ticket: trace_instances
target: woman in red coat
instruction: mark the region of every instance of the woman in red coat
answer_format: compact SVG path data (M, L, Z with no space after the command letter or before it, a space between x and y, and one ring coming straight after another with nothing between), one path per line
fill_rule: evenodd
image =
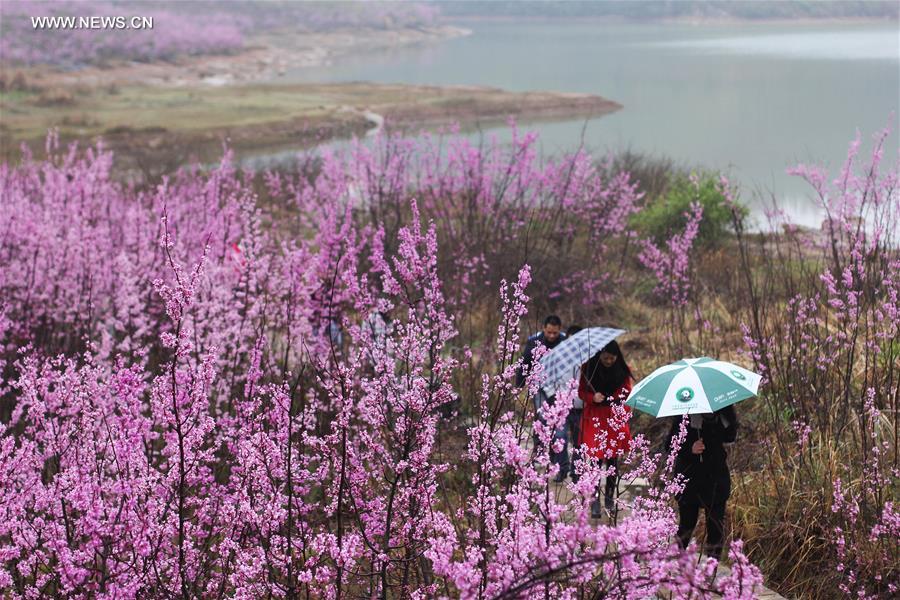
M588 457L603 461L615 470L617 463L617 457L628 450L631 437L628 422L615 423L612 403L621 404L627 399L634 383L632 374L617 343L613 340L582 366L579 388L579 396L584 402L579 443L584 446ZM612 512L615 506L614 499L617 486L617 475L615 471L606 479L604 492L605 508ZM601 516L599 497L592 504L592 517L597 518ZM630 416L630 407L625 406L625 411Z

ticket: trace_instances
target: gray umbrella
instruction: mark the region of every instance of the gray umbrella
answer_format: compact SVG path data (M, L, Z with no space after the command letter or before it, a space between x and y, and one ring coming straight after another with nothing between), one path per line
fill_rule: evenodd
M543 365L544 381L541 389L550 397L566 387L570 381L578 377L580 372L580 367L610 342L625 332L626 330L601 327L586 328L567 338L541 358L539 362Z

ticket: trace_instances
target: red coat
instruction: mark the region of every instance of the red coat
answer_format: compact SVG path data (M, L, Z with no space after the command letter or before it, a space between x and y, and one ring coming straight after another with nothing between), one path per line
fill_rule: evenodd
M579 397L584 401L584 408L582 414L579 444L586 444L589 455L595 458L612 458L619 455L628 450L631 437L630 430L627 421L622 429L612 428L610 421L613 415L611 407L607 404L598 404L594 402L594 392L582 372L579 385ZM632 389L633 381L627 377L625 381L615 394L615 401L619 403L624 402ZM630 416L631 408L626 406L625 410ZM605 444L603 441L605 431Z

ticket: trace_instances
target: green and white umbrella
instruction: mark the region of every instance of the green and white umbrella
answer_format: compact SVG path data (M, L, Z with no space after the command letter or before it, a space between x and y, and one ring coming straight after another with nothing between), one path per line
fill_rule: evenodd
M761 376L734 364L705 357L684 359L659 368L635 385L625 404L658 417L689 414L710 413L727 406L757 395Z

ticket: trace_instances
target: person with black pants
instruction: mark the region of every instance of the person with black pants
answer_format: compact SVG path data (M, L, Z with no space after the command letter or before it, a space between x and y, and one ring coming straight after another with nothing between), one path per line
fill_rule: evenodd
M585 454L585 458L600 461L606 466L612 468L612 472L607 476L603 493L604 503L601 508L598 488L596 498L591 504L591 516L598 519L602 516L602 507L614 520L617 514L616 503L619 476L617 458L630 449L631 435L627 418L631 411L631 407L623 406L624 415L619 415L614 406L624 403L631 391L634 381L632 373L617 342L612 340L582 366L579 388L579 393L584 405L580 430L579 445Z
M563 446L562 452L568 454L569 439L571 438L571 460L567 462L569 475L573 483L577 483L579 479L577 464L581 460L579 447L581 432L581 423L584 403L581 397L577 395L573 398L572 407L567 415L562 432ZM583 329L580 325L570 325L566 331L566 339L568 339Z
M706 533L705 554L718 560L721 556L724 543L724 526L727 500L730 496L731 484L725 444L735 442L738 425L734 406L727 406L713 413L691 416L686 438L678 449L674 467L675 472L688 478L684 489L678 497L679 523L677 535L682 548L687 548L698 520L701 507L706 512ZM678 434L681 416L673 419L666 449L671 451L671 442Z
M543 346L549 351L556 347L566 338L566 334L561 331L562 320L556 315L550 315L545 318L541 331L529 337L524 348L522 361L516 371L516 387L524 387L534 365L534 352L539 346ZM558 483L564 481L570 467L568 452L565 446L566 430L565 425L554 432L554 439L564 439L564 448L556 453L551 446L549 450L551 463L558 466L558 472L555 479ZM556 398L548 395L540 388L532 399L537 420L544 422L542 411L545 406L552 406ZM533 437L535 447L539 446L538 436L534 432Z

